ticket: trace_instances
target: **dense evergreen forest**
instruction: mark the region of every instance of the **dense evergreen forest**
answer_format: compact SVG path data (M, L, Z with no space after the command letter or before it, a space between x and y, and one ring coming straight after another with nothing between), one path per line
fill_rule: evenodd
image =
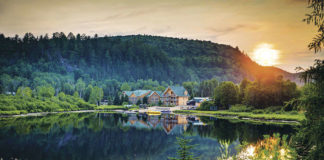
M68 79L69 84L81 78L87 83L93 81L103 81L109 79L114 79L121 82L127 81L132 82L141 79L145 80L150 79L160 82L164 81L168 83L172 82L180 84L185 81L198 81L215 78L221 81L229 80L238 83L244 78L253 79L258 76L257 73L273 75L281 74L286 78L292 79L294 75L274 67L264 67L260 66L254 62L237 48L205 41L139 35L133 36L99 37L96 35L92 37L84 35L68 33L67 37L64 33L55 32L52 36L47 35L36 37L30 33L26 33L23 38L15 37L6 37L0 33L0 73L2 77L8 75L12 78L17 79L15 83L26 83L30 86L34 83L35 79L43 76ZM18 88L11 89L14 91Z

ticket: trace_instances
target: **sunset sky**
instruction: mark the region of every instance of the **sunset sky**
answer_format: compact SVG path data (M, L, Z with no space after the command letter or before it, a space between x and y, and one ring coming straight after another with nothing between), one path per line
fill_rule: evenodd
M301 22L307 12L307 0L93 0L89 1L83 0L0 0L0 31L7 36L22 35L27 32L31 32L35 35L57 32L61 32L85 33L89 35L93 35L97 32L100 36L107 35L120 35L143 34L205 40L209 40L217 43L228 44L234 47L238 46L242 50L254 59L254 53L258 53L258 46L263 46L268 45L274 50L278 51L278 55L274 65L291 72L295 72L295 67L299 66L306 67L311 66L316 58L324 59L324 53L313 54L313 52L308 50L307 45L316 33L316 29L311 25Z

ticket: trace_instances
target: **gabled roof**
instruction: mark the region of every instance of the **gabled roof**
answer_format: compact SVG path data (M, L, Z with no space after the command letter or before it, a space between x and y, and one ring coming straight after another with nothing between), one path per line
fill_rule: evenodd
M134 92L132 91L124 91L124 93L128 96L132 96L130 95Z
M154 91L160 96L162 96L162 91Z
M155 93L157 93L160 97L162 92L160 91L151 91L150 94L147 95L147 97L149 97Z
M124 92L127 96L131 96L133 93L136 97L141 96L142 96L142 95L147 93L152 91L150 90L137 90L133 91L124 91Z
M186 90L183 86L171 86L167 88L163 93L164 94L169 88L178 96L182 96L180 97L187 96L191 96L188 94L186 95L184 94Z

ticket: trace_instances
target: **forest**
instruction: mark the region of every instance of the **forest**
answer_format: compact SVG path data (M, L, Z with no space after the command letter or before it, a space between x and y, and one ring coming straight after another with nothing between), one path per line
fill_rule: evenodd
M15 95L24 99L34 98L49 102L54 98L61 100L79 97L80 103L86 102L89 108L90 104L99 105L100 100L107 100L109 104L121 105L126 99L120 99L120 93L124 90L131 90L142 89L163 91L169 85L183 85L188 89L192 96L213 96L215 87L219 82L227 80L237 83L244 78L251 80L260 77L259 71L263 71L263 76L282 75L286 78L295 79L297 76L274 67L263 67L255 63L245 54L238 49L227 45L218 44L207 41L192 40L162 37L142 35L129 36L101 37L96 36L92 37L81 34L70 33L66 35L62 32L56 32L51 35L45 34L37 37L30 33L26 33L22 38L18 36L10 37L0 34L0 92L9 95ZM2 95L1 106L7 106L1 109L4 113L11 111L29 112L46 111L57 111L58 107L48 108L57 105L33 104L24 104L22 108L9 96ZM76 110L75 104L70 104L73 106L59 105L61 110ZM190 85L200 85L194 92Z
M1 92L15 92L19 86L28 86L34 88L45 83L50 84L57 90L63 90L64 85L75 85L78 79L82 79L86 84L100 86L105 90L104 85L108 83L125 82L135 82L139 80L147 80L151 79L154 83L158 82L164 86L175 83L180 84L185 81L195 81L199 82L205 80L215 78L221 81L232 81L236 83L240 82L243 78L254 79L262 72L262 76L269 75L282 75L286 78L296 80L297 76L274 67L264 67L259 65L253 61L244 53L240 51L238 47L234 48L230 46L218 44L207 41L192 40L151 36L144 35L105 37L99 37L96 35L92 37L81 34L74 35L72 32L66 35L62 32L57 32L49 36L48 34L35 37L32 33L27 33L21 38L18 36L10 37L0 34L0 64ZM115 93L115 87L113 90L108 89ZM111 93L107 93L104 95L111 95Z

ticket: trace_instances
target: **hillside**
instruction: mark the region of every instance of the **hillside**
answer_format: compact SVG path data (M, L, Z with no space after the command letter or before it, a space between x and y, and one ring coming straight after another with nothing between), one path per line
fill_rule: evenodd
M135 81L139 79L152 79L160 82L164 81L168 83L181 83L185 81L198 81L215 78L221 81L228 80L236 82L240 82L244 77L251 79L258 77L263 77L277 75L282 75L286 78L295 79L295 75L274 67L262 67L254 62L237 48L226 45L218 44L208 41L192 40L142 35L106 37L92 37L78 34L75 36L71 33L66 36L64 33L55 33L51 36L46 35L38 37L33 36L31 33L27 33L23 38L15 37L6 37L0 33L0 74L16 79L19 84L36 82L24 82L36 78L41 73L46 72L48 76L61 77L71 77L75 81L81 77L85 82L98 81L102 81L108 79L115 79L122 82L127 81Z

